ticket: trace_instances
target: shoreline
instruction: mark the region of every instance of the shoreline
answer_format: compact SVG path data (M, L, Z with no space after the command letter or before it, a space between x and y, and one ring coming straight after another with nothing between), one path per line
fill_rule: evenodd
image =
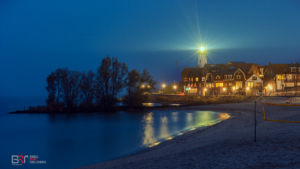
M225 120L201 130L197 129L191 132L175 137L171 140L165 141L158 145L120 158L105 162L78 167L82 169L97 168L189 168L213 168L217 167L222 168L270 168L286 166L300 166L300 163L294 163L297 158L300 154L299 149L298 142L300 135L296 130L300 124L290 123L267 122L263 120L262 105L263 102L270 102L285 103L286 99L269 100L257 102L257 142L254 142L254 102L196 106L184 107L176 108L176 110L204 110L221 111L232 115L229 119ZM289 162L280 160L284 154L289 154ZM296 104L300 104L300 99L294 100ZM287 151L282 151L279 147ZM272 153L265 154L266 151Z

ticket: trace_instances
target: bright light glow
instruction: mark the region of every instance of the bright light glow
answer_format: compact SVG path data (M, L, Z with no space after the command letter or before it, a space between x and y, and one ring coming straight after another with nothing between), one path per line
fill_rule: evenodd
M205 48L204 47L200 47L200 51L204 51Z
M233 90L235 90L235 87L233 87Z
M164 89L165 85L165 84L163 84L162 86Z
M270 85L270 90L272 90L272 87Z
M247 90L249 90L249 87L247 87Z
M188 89L191 90L191 88Z
M227 88L223 88L224 92L226 89Z
M142 85L142 88L144 88L144 85Z
M174 86L174 89L176 89L176 86Z
M206 89L205 87L204 91L208 90Z

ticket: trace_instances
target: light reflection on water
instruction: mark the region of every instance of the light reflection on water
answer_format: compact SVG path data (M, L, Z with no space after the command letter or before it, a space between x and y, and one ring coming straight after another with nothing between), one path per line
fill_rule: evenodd
M210 111L202 111L180 110L176 111L170 110L153 110L155 111L135 112L127 112L123 111L107 113L77 114L3 114L0 119L0 168L12 168L10 159L12 154L31 155L38 155L41 160L47 160L47 165L39 166L26 165L22 166L23 169L30 168L72 168L110 160L117 158L139 151L146 147L156 146L161 142L182 134L199 127L209 126L229 117L226 113L218 113Z
M160 114L159 120L157 120L158 124L155 124L154 120L153 113L148 113L143 117L144 129L143 135L144 133L143 140L143 146L154 147L152 146L158 145L161 141L168 140L172 139L174 136L181 135L188 132L196 129L196 128L208 126L215 124L230 117L227 113L217 113L210 111L194 111L192 112L188 112L180 114L180 120L178 120L178 112L173 112L170 114ZM183 121L183 116L185 116L185 124ZM169 123L168 118L173 120ZM156 125L160 127L155 130ZM176 129L181 126L181 130ZM155 134L159 131L159 135ZM170 130L174 132L170 132Z

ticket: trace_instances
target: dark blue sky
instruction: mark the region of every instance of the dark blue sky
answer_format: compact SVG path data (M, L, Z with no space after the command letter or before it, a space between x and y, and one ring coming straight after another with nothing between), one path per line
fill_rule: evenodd
M169 84L176 80L176 59L179 59L179 75L184 66L195 67L197 63L197 58L195 54L201 44L208 48L208 63L225 63L230 60L242 61L261 64L276 63L289 63L298 61L300 57L300 1L286 1L282 0L258 1L194 1L158 0L144 1L138 0L90 1L86 2L75 0L66 1L62 0L57 1L51 0L35 1L25 0L1 0L0 8L0 96L46 96L46 77L52 71L58 68L67 67L71 69L84 70L95 69L100 65L101 59L107 55L116 56L127 64L130 70L147 68L157 81L160 87L163 82Z

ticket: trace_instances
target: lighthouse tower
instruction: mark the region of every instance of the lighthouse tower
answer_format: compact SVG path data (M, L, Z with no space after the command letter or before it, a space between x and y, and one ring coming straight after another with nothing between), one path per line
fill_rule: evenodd
M199 52L198 55L198 67L203 68L206 63L207 65L207 60L206 53L204 47L201 47Z

